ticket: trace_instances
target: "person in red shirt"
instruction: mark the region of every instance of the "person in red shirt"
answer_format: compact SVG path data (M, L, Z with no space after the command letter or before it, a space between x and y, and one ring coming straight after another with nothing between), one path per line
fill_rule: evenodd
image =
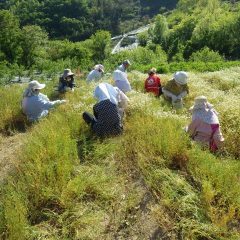
M151 92L157 97L158 97L162 94L162 90L160 78L156 75L156 70L157 69L153 68L151 69L150 69L148 78L145 81L145 91L147 92Z

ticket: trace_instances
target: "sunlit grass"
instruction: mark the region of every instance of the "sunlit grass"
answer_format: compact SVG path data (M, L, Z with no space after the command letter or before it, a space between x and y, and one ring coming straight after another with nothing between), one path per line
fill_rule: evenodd
M92 111L92 107L95 102L92 95L96 83L86 84L84 79L77 79L77 87L74 93L59 94L52 89L57 83L57 79L47 83L47 87L44 91L51 99L64 98L69 102L51 111L48 117L25 129L25 143L17 157L19 162L0 190L0 239L113 239L123 226L129 231L138 220L128 216L138 209L145 191L151 193L156 203L149 211L153 220L172 239L240 239L239 223L240 199L239 182L240 114L239 105L240 67L227 70L213 73L190 74L189 84L190 93L185 100L185 108L176 112L166 101L143 93L143 85L146 75L136 72L130 73L129 78L135 90L128 94L130 101L124 122L124 136L102 140L95 138L82 119L82 111ZM193 144L182 129L190 120L188 109L193 103L193 99L199 95L206 95L219 113L221 125L226 142L224 151L215 156ZM0 129L3 133L8 127L13 135L21 130L16 125L21 115L20 104L22 92L26 86L13 85L0 89L2 99L1 104ZM173 76L161 75L163 84ZM4 142L8 135L1 135L0 142ZM106 80L112 82L111 76ZM26 121L23 116L22 123Z

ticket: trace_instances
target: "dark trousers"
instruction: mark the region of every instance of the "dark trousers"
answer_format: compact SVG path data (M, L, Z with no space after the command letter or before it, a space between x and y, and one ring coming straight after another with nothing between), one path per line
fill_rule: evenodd
M89 125L91 125L91 127L97 122L94 116L91 114L87 112L84 112L82 116L83 116L84 121Z

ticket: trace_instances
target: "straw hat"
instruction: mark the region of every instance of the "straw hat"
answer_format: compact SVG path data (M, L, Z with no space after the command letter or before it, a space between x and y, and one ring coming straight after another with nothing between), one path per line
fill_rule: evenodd
M175 73L173 77L178 84L183 85L187 84L188 78L188 76L186 72L182 71L179 71Z
M45 88L46 85L44 84L40 84L38 81L34 80L30 82L29 83L28 88L33 90L40 89L38 90Z
M70 70L72 69L64 69L64 71L62 77L65 78L69 76L73 76L75 74Z
M157 71L156 68L151 68L148 73L151 74L157 73L155 72Z

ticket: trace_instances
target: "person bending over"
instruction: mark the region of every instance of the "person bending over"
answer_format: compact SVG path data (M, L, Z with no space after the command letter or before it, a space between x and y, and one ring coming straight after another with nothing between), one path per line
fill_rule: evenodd
M94 96L98 101L93 107L93 111L94 115L87 112L83 112L83 118L86 123L90 125L92 130L97 136L102 137L112 136L121 134L123 130L122 118L123 118L124 111L127 106L128 100L127 96L120 90L116 87L114 87L107 83L100 83L96 88L94 92Z

